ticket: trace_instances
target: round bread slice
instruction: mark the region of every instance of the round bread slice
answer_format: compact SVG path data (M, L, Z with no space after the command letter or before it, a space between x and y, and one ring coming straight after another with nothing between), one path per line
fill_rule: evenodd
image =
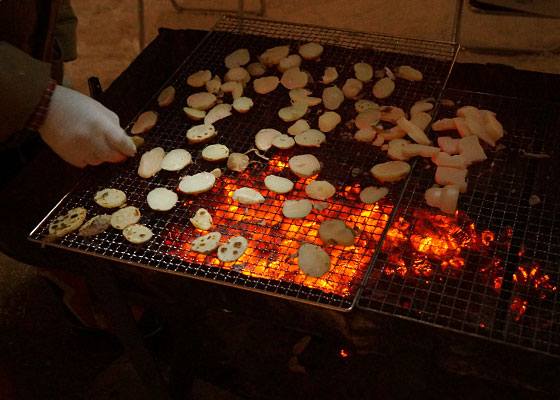
M214 186L216 179L215 175L209 172L202 172L194 175L190 175L184 176L181 180L179 184L179 190L186 194L196 194L205 192L209 190Z
M221 261L226 263L235 261L242 256L248 247L248 241L244 237L240 236L235 237L231 238L225 243L220 246L217 251L218 257Z
M202 156L205 160L214 162L223 160L229 158L229 151L228 147L222 144L212 144L203 149Z
M125 203L127 198L125 193L119 189L111 188L107 188L97 192L94 197L95 202L102 207L107 208L112 208L119 207Z
M139 224L132 224L123 229L122 233L126 240L132 243L137 244L141 244L146 242L150 240L153 236L153 232L147 227L143 225Z
M215 251L218 247L220 242L221 236L220 232L212 232L205 235L199 237L194 240L191 243L190 249L195 252L203 254L208 255Z
M167 211L174 207L178 200L178 196L177 193L166 188L160 187L161 188L156 188L150 191L147 196L147 202L150 208L157 211Z
M195 213L194 217L190 218L190 222L198 229L204 230L208 230L212 227L213 223L212 217L210 213L205 208L200 208Z
M187 131L186 136L190 143L199 143L207 141L217 135L217 132L215 128L212 124L203 124L197 125L192 127Z
M283 207L282 212L285 217L293 219L300 219L304 218L311 212L313 207L311 202L307 199L303 199L299 200L285 200Z
M234 191L232 197L233 200L241 203L250 205L263 203L265 200L263 196L256 190L248 187L244 187Z
M163 170L170 171L178 171L182 169L188 165L192 163L192 156L187 150L183 149L174 149L167 153L161 162L160 165Z
M79 228L85 220L87 212L85 208L78 207L69 211L65 214L57 217L49 224L49 234L54 237L61 237Z
M91 237L101 233L105 231L110 225L111 215L105 214L101 214L93 217L80 226L79 230L78 235L84 237Z
M264 183L267 188L273 192L281 194L287 193L293 189L294 183L291 181L289 179L274 175L269 175L264 179Z
M133 206L128 206L114 212L111 216L111 226L116 229L121 230L125 228L130 225L136 224L140 220L141 214L139 209Z

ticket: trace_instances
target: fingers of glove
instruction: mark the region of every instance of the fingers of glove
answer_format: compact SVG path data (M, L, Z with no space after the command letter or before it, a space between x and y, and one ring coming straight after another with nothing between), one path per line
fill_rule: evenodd
M105 137L110 146L121 153L127 156L134 156L136 153L136 147L134 143L130 137L120 128L112 129L107 132Z

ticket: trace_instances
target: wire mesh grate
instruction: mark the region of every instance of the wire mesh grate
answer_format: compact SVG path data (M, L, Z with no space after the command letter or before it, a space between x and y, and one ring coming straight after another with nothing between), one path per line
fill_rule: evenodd
M436 119L452 116L459 105L470 105L495 112L506 133L495 149L485 148L489 160L469 167L467 193L459 195L458 217L442 216L424 204L424 192L435 183L433 164L421 162L416 164L381 250L377 255L374 267L358 303L359 307L409 318L437 326L465 332L556 356L560 356L560 327L558 323L558 294L560 251L560 198L557 188L560 177L559 140L556 134L560 128L560 105L447 89L445 96L458 106L449 109L441 107Z
M304 61L302 68L308 71L313 80L307 87L319 98L324 87L320 80L326 66L335 66L340 74L336 83L340 88L346 79L354 76L353 64L366 61L377 70L409 65L423 72L424 78L420 83L399 80L390 99L377 101L381 105L394 105L407 109L417 100L430 97L438 98L450 73L457 49L455 45L316 27L265 21L224 17L168 81L176 90L176 99L168 108L158 108L155 95L145 109L156 109L159 115L157 125L144 135L145 143L138 156L121 165L104 165L99 167L57 206L31 234L31 239L44 242L50 219L75 207L85 207L91 215L105 212L93 200L96 191L109 187L123 190L127 195L127 204L137 206L142 214L141 222L155 232L152 240L140 246L126 242L119 231L112 229L87 240L71 233L51 245L158 270L226 284L332 308L347 310L352 308L378 242L402 190L403 182L392 183L390 195L375 205L365 205L358 200L360 188L376 184L368 170L386 155L378 148L354 140L352 121L356 115L353 102L346 100L338 111L344 123L328 134L327 142L319 148L272 149L265 152L266 161L251 153L252 164L242 173L227 170L224 162L217 164L203 160L199 154L207 144L188 144L185 134L189 127L200 124L187 118L183 111L188 95L203 90L187 86L187 76L205 68L222 77L227 72L223 59L237 48L248 48L253 61L268 48L288 44L291 53L296 53L299 45L315 40L325 46L320 61ZM212 143L224 144L233 152L246 152L254 146L254 135L262 128L273 128L285 133L290 124L280 120L276 111L290 104L288 90L280 86L274 91L265 95L256 94L249 83L243 95L253 98L255 105L248 113L233 115L214 123L219 135ZM324 246L332 261L331 271L322 278L307 277L298 269L294 256L301 241L322 245L316 230L323 220L342 219L359 233L354 247ZM298 179L287 167L290 157L305 153L314 154L323 165L318 179L327 180L336 187L336 193L325 205L318 201L313 212L303 220L288 220L282 216L283 200L307 198L305 187L310 180ZM213 215L214 229L222 234L222 240L239 234L249 239L249 249L237 262L224 264L213 255L202 255L190 251L190 242L203 233L192 226L189 220L199 208L206 208ZM222 174L210 192L194 196L180 194L180 203L169 212L152 211L146 203L147 192L162 186L177 191L179 179L185 175L218 168L222 168ZM193 156L194 163L178 173L161 171L151 179L142 179L136 173L141 153L158 146L167 151L176 148L187 148ZM266 190L262 179L271 172L295 181L295 189L287 195L277 195ZM244 206L232 201L232 192L239 187L253 187L265 195L265 202L257 206ZM304 117L315 129L322 107L315 107ZM364 86L366 97L371 98L371 81ZM276 70L268 69L267 75L281 76ZM231 102L227 94L222 101Z

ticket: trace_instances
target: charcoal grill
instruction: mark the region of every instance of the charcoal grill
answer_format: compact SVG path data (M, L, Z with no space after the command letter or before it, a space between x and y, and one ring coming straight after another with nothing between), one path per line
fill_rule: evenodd
M197 161L179 174L162 172L147 181L136 174L139 156L123 164L98 166L69 193L30 234L30 239L45 244L50 219L75 207L86 207L92 215L103 211L92 201L96 191L108 187L120 188L128 195L128 204L138 206L143 214L140 222L152 228L155 238L140 247L129 243L113 229L88 240L72 234L46 244L138 266L250 290L347 312L357 304L360 309L391 314L556 355L560 342L554 318L557 275L554 264L558 254L557 197L549 182L558 182L557 176L543 182L540 207L528 207L528 194L537 177L559 174L552 167L553 158L520 157L520 148L535 155L554 143L552 132L558 128L558 114L550 105L528 104L512 99L444 89L459 48L455 44L251 19L223 17L165 84L177 88L176 100L169 108L159 109L155 101L157 93L141 111L154 108L159 114L158 124L145 135L144 151L160 146L167 150L186 147ZM410 249L411 238L398 241L394 238L399 228L405 235L417 226L434 226L438 213L424 205L423 193L433 182L433 168L427 168L424 160L413 161L413 171L406 181L390 184L390 195L372 207L357 201L360 188L377 184L368 172L372 165L388 160L384 152L350 139L355 128L341 125L328 134L327 143L318 149L269 150L265 154L270 162L251 155L253 162L243 174L227 170L224 164L213 164L202 160L199 153L206 145L188 145L184 133L195 124L182 113L188 96L198 90L185 85L188 75L205 68L220 76L225 75L224 57L237 48L248 48L253 59L272 46L289 45L293 54L299 45L310 41L323 43L325 50L320 62L305 61L303 67L316 79L308 87L319 97L324 85L318 82L326 66L337 66L339 86L353 74L353 64L364 60L378 70L407 64L422 71L425 78L419 82L398 81L396 90L388 100L377 102L381 105L396 105L406 110L419 99L445 97L460 103L491 109L506 126L507 134L500 144L506 148L488 152L490 160L469 169L469 193L460 197L459 216L439 223L453 225L455 240L465 244L444 266L443 258L420 256ZM284 221L281 214L282 196L267 194L261 181L271 172L296 180L285 166L291 155L313 153L324 164L320 177L333 183L338 191L325 210L298 221ZM244 152L253 147L253 135L263 127L285 131L290 124L278 119L277 110L290 104L287 90L281 87L265 96L253 93L249 84L244 93L255 100L255 107L245 115L237 114L214 123L219 133L215 142L227 145L232 152ZM355 249L328 248L334 267L322 280L304 278L291 257L302 240L319 244L315 229L326 218L341 218L360 231ZM227 237L241 234L249 239L251 249L238 262L224 265L214 257L189 253L188 244L201 234L187 222L199 207L206 207L214 216L215 229ZM149 210L145 200L147 193L158 186L176 190L181 175L211 170L219 166L224 173L210 193L196 196L180 196L181 204L165 214ZM247 207L232 203L231 191L246 185L265 193L265 204ZM352 102L345 102L339 111L345 122L356 117ZM305 198L305 180L298 179L294 191L284 198ZM534 282L524 276L518 267L522 266L530 277L536 275L544 282L541 288L533 291ZM547 110L547 120L535 126L533 114ZM319 106L305 117L316 128ZM435 119L450 115L455 110L438 107ZM549 142L542 140L544 131L551 136ZM371 83L363 91L371 94ZM538 233L538 241L527 233ZM531 276L536 262L540 267Z

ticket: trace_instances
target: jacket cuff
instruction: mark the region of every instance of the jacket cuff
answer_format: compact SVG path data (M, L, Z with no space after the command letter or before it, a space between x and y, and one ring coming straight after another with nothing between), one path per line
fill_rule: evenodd
M41 100L35 111L31 117L26 127L27 130L38 132L42 126L47 116L53 93L56 87L56 81L51 78L47 87L44 92Z

